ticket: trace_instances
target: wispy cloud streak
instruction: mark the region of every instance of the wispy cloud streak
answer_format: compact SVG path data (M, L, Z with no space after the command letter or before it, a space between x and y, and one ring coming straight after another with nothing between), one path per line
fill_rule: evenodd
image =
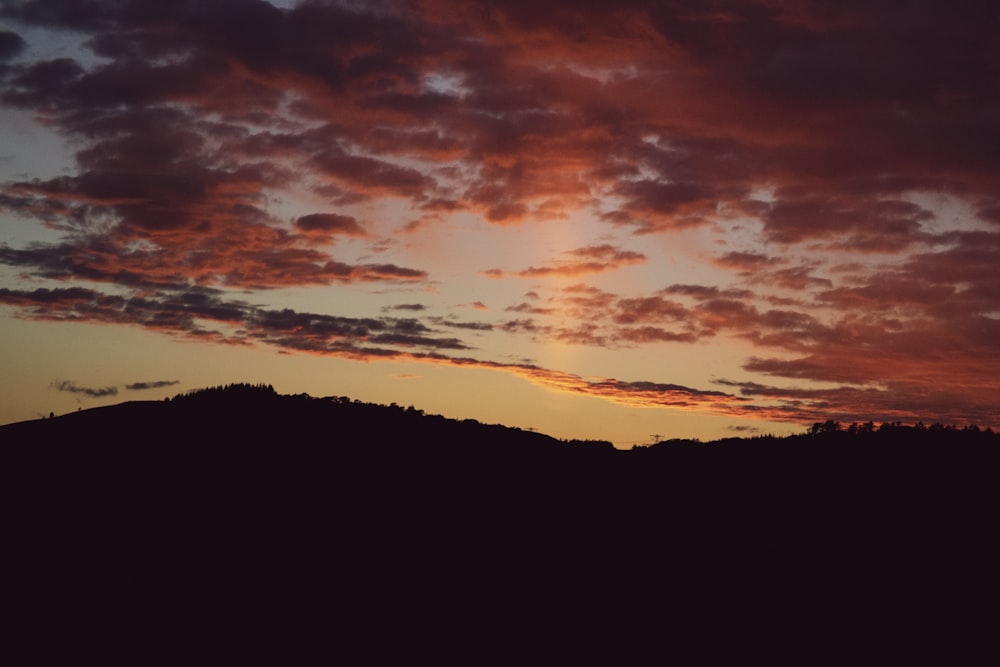
M87 387L78 385L73 381L63 380L57 380L52 383L52 387L59 391L84 395L90 398L99 398L115 396L119 393L117 387L113 386L98 388Z
M175 380L161 380L157 381L151 381L130 383L125 385L125 389L132 391L141 391L153 389L163 388L179 384L179 381Z

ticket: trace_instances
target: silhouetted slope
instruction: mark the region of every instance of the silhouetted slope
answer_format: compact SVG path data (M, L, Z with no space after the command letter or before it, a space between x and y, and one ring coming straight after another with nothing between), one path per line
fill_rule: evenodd
M996 586L993 529L999 504L997 436L983 431L895 429L857 434L831 430L783 439L731 440L717 443L669 442L624 452L603 444L565 443L541 434L423 414L415 409L277 394L268 388L239 385L155 402L135 402L0 428L0 466L11 571L27 572L35 600L78 600L83 614L88 600L101 599L129 609L184 608L184 624L245 623L293 616L302 627L337 628L339 636L370 638L376 659L384 627L420 647L442 632L491 647L503 627L513 634L544 633L556 617L585 626L642 608L642 633L733 633L753 625L757 637L817 634L820 624L879 633L989 600Z
M418 449L424 453L461 444L482 449L502 446L505 450L522 451L561 447L563 443L542 434L469 420L459 421L424 413L416 409L363 403L343 398L314 398L304 395L293 396L279 395L268 387L234 386L203 390L161 402L133 402L72 413L52 419L31 421L0 427L4 440L9 444L55 445L83 440L95 444L160 444L222 446L234 445L272 446L321 444L336 449L369 447L400 452Z

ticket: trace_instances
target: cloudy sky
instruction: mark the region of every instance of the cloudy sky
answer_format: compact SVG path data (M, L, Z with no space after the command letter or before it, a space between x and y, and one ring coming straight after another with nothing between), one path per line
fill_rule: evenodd
M0 13L0 423L126 400L157 399L202 386L241 381L272 383L281 392L338 395L545 431L558 437L605 438L625 447L651 438L798 432L817 420L970 423L1000 427L1000 6L995 2L748 0L500 1L6 0Z

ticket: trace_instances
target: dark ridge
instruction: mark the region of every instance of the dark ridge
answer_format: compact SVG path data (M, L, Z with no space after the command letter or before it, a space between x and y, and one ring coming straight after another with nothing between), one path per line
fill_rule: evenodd
M332 447L350 443L355 447L421 448L427 450L464 443L471 448L496 446L519 452L527 445L531 452L584 450L609 452L615 447L605 440L558 440L542 433L469 420L457 421L414 408L361 402L344 396L315 398L306 394L280 395L271 385L238 383L186 392L162 401L136 401L0 426L3 441L12 444L55 444L82 438L107 444L158 443L222 445L237 444L274 445L284 443L309 444L335 428L338 436ZM922 447L946 447L1000 444L1000 434L972 425L905 425L900 422L852 424L846 427L833 420L812 425L805 433L783 437L767 436L733 437L707 442L690 439L663 440L652 445L636 445L630 450L644 456L669 456L681 449L702 451L738 448L743 452L792 454L794 449L808 452L817 445L845 448L865 446L867 455L901 446L912 452Z
M889 632L892 623L911 628L924 614L988 603L997 583L994 526L1000 502L998 435L986 429L920 426L842 427L830 421L788 438L728 439L711 443L672 441L621 451L602 441L561 441L540 433L427 414L413 407L375 405L338 397L281 396L267 385L232 385L183 394L166 401L129 403L0 427L0 485L4 500L8 571L31 583L30 601L78 599L82 615L94 599L163 618L164 610L182 608L186 623L252 625L263 618L369 637L376 647L386 627L420 647L444 633L491 645L505 626L542 633L555 616L587 627L648 608L678 633L767 626L783 636L815 632L819 623L844 623L839 610L850 609L849 622Z
M269 385L234 384L192 391L164 401L138 401L82 411L48 419L28 421L0 427L2 441L17 447L87 443L89 448L128 445L138 447L165 446L215 448L271 448L277 453L285 449L321 447L339 455L412 454L435 456L445 453L460 455L490 454L497 455L533 454L570 449L613 451L613 445L607 441L565 442L537 432L468 420L449 419L414 408L361 402L344 397L314 398L306 394L280 395Z

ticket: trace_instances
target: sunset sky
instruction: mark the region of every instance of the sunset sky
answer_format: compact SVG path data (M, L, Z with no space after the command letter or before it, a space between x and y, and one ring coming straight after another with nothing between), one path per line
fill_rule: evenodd
M819 420L1000 425L1000 3L845 0L512 1L4 0L0 13L0 423L241 381L271 383L278 391L412 405L432 413L535 429L559 438L606 438L622 448L660 438L794 433Z

